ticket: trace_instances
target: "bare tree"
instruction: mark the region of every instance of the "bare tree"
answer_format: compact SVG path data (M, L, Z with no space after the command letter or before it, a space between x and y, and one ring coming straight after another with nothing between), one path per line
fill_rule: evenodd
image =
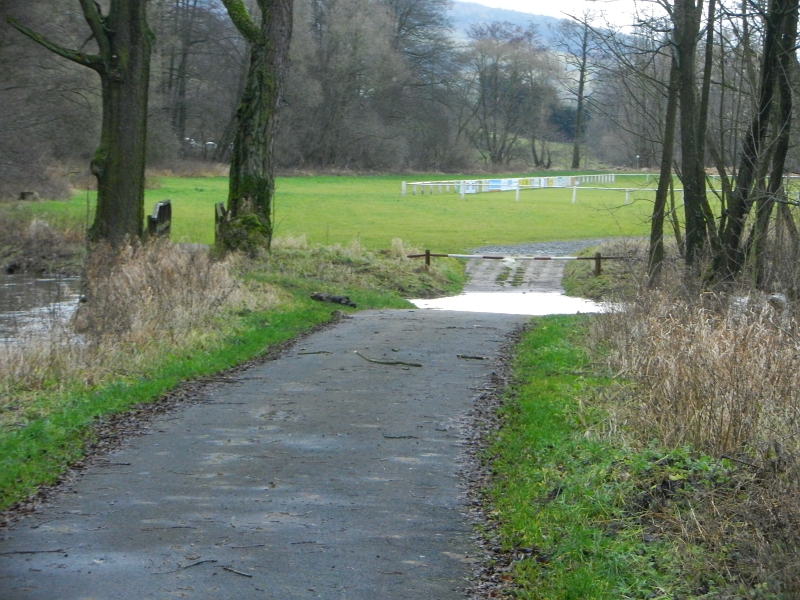
M575 99L576 107L571 168L576 169L580 168L581 146L583 136L585 111L587 107L586 100L586 86L594 71L594 66L591 61L591 55L597 52L596 48L597 44L592 23L595 15L590 11L585 11L581 16L571 16L569 20L563 20L557 29L557 46L567 65L567 71L562 79L565 90Z

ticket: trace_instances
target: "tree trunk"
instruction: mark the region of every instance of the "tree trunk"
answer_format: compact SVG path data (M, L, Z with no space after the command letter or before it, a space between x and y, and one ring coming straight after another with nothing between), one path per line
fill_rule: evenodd
M287 63L292 24L292 0L258 0L261 11L261 25L257 28L240 0L225 0L224 3L233 22L249 43L250 63L244 89L236 115L236 130L230 168L230 183L227 208L228 220L221 229L221 244L228 249L239 249L251 253L262 247L270 248L273 232L274 162L274 140Z
M100 145L91 163L91 169L98 182L98 194L95 218L90 230L90 239L95 242L103 240L115 245L141 238L143 233L147 114L151 37L146 21L146 1L138 0L125 2L120 1L112 3L108 18L108 29L115 34L110 36L110 51L109 70L100 73L103 99L103 116Z
M679 74L680 119L681 137L681 172L683 180L684 194L686 261L688 266L694 265L698 259L706 238L706 216L704 211L705 195L705 185L702 160L702 143L698 131L698 110L696 93L695 60L702 4L695 5L695 0L676 0L674 9L675 21L675 41Z
M736 176L736 184L729 202L726 225L722 238L722 245L714 260L714 276L721 281L730 280L743 269L745 250L742 243L745 222L754 201L753 194L758 187L757 178L761 169L762 155L775 96L776 83L782 88L784 83L777 80L789 74L788 70L781 76L781 69L787 69L791 51L787 51L784 36L797 35L797 0L771 0L767 14L757 111L746 135L739 167ZM781 176L786 153L782 153L782 157L776 157L775 161L780 161ZM789 118L786 114L782 114L788 136ZM791 96L787 93L784 100L791 103ZM793 41L788 47L793 47Z
M665 208L672 178L672 167L674 144L674 137L677 113L678 70L676 62L673 58L670 72L662 151L659 181L654 204L651 226L648 267L648 286L653 287L658 284L664 257L664 248L663 235Z
M791 71L792 54L797 33L797 15L798 7L796 1L784 7L787 13L782 14L776 60L778 67L775 74L779 97L779 112L776 116L777 133L775 139L769 183L768 194L757 203L756 226L756 238L754 242L754 282L759 289L768 285L768 279L766 253L770 219L776 199L784 196L783 181L784 167L790 144L791 123L793 110Z
M146 0L112 0L107 17L101 14L99 5L89 0L80 0L86 21L98 46L98 54L94 55L63 48L14 20L10 23L24 34L58 55L95 70L101 77L103 113L100 144L91 163L91 170L98 180L97 208L94 221L89 231L90 240L94 242L106 241L116 246L142 237L143 232L144 210L144 180L148 92L151 46L151 36L146 19Z
M582 25L581 50L579 72L579 78L577 94L577 109L575 123L572 160L571 169L580 169L581 145L583 129L584 96L585 84L587 76L589 29L588 22L583 21Z

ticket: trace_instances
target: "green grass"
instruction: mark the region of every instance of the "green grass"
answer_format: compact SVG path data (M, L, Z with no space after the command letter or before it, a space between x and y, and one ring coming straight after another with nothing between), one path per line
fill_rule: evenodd
M458 179L474 177L467 175L406 175L402 176L339 176L282 177L277 180L275 219L275 233L279 236L306 235L311 244L345 244L357 238L368 248L387 248L395 237L419 247L441 252L460 251L483 245L599 237L638 236L647 232L652 198L652 192L631 193L629 205L625 205L625 192L589 190L579 190L576 203L572 205L572 188L523 190L517 203L514 192L468 195L464 201L456 193L400 197L401 181ZM192 178L160 177L160 188L146 191L146 210L150 212L156 200L171 199L173 206L172 240L212 244L214 203L226 201L228 180L224 177ZM94 193L80 192L68 202L44 202L34 205L34 211L57 215L69 214L74 219L86 219L87 209L91 215ZM605 187L645 187L644 178L618 176L616 182ZM540 173L545 177L559 173Z
M677 563L690 560L679 556L668 540L648 535L642 515L647 504L642 499L657 496L659 481L681 479L698 470L710 471L713 461L692 459L676 450L673 456L656 448L635 452L597 434L605 414L587 401L593 388L609 384L608 380L590 373L581 339L588 316L538 318L518 346L514 366L514 384L502 411L505 423L487 453L495 478L487 494L503 548L525 557L515 563L511 572L515 597L529 599L602 599L687 597L687 582L681 580Z

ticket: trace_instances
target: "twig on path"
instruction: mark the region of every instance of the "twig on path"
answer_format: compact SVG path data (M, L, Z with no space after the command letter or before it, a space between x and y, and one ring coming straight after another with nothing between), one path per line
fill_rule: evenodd
M157 572L154 574L166 574L175 573L179 571L191 568L202 564L211 563L217 563L218 561L214 559L204 559L206 560L201 560L191 564L185 566L179 567L175 570L162 572Z
M253 575L242 572L232 568L233 567L226 566L222 566L221 568L226 571L240 575L248 578L252 578L254 576Z
M299 352L296 354L301 355L305 355L326 354L330 354L333 352L329 351L322 350L318 351L309 351Z
M488 360L488 357L484 356L470 355L457 354L457 358L468 360Z
M64 547L64 549L42 550L30 550L16 551L0 552L0 556L17 555L29 555L41 553L62 553L69 549Z
M423 365L419 363L414 363L402 361L393 361L381 360L369 358L357 351L354 351L354 353L363 359L369 362L378 364L389 365L404 365L412 367L422 367Z

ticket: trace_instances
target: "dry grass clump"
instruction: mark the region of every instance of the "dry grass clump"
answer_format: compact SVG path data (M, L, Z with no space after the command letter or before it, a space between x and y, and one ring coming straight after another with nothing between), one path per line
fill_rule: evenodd
M653 292L642 296L623 311L603 317L601 326L612 350L609 356L616 370L636 383L636 412L640 425L668 446L675 447L688 444L713 455L763 449L779 444L785 452L800 455L800 407L796 401L800 394L800 339L796 322L786 309L772 307L765 298L743 296L728 301L707 295L694 302L665 292Z
M94 248L86 270L86 303L81 303L72 322L55 319L41 323L12 342L0 346L0 422L23 420L36 415L19 407L22 398L35 396L37 390L73 385L77 382L92 385L114 378L144 376L160 356L201 352L218 342L227 330L223 317L232 313L246 313L273 308L282 301L281 295L272 285L243 282L237 276L243 259L234 256L222 261L213 261L206 250L186 248L164 241L142 246L130 246L116 252L108 248ZM11 411L6 410L9 404L16 408Z
M597 318L595 333L608 351L604 359L624 384L611 407L616 422L627 422L631 445L642 448L652 446L706 454L712 458L712 467L686 478L672 473L668 463L652 465L653 478L641 492L648 500L643 519L656 537L665 534L683 544L687 578L700 577L697 589L715 590L711 597L750 598L800 598L800 364L800 330L793 307L784 300L756 292L698 293L687 290L678 269L660 291L641 291L618 312ZM710 586L704 576L715 581Z

